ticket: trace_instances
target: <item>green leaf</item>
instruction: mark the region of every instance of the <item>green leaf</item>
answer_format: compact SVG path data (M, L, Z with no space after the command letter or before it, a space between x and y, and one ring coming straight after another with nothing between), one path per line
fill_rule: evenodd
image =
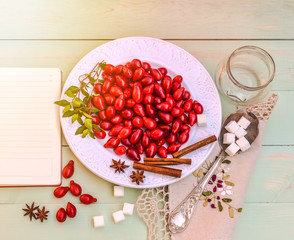
M91 138L95 139L95 136L93 132L91 131L90 130L89 134Z
M240 214L242 212L242 208L238 208L237 210Z
M212 195L212 192L210 191L206 191L208 192L203 192L202 195L204 196L208 196Z
M94 85L96 81L97 80L92 77L90 76L88 77L89 79L90 84L94 86Z
M96 113L102 111L94 106L92 106L91 111L92 113Z
M225 159L227 160L222 161L222 163L226 164L230 164L231 162L232 161Z
M81 82L81 89L82 91L84 87L85 88L87 85L87 83L83 82Z
M228 198L223 198L222 201L226 203L228 203L232 201L232 199Z
M220 201L218 201L218 208L221 213L223 209L223 207Z
M77 93L79 91L79 87L75 86L72 86L68 88L67 91L71 91L73 93Z
M68 105L64 107L63 112L64 113L70 110L71 109L71 105Z
M78 108L84 105L84 102L79 98L75 98L73 102L73 106L74 108Z
M73 111L72 110L65 112L63 115L63 117L69 117L73 116L76 112L77 111Z
M82 88L81 89L82 94L86 97L89 97L89 93Z
M82 134L82 138L85 138L89 133L90 132L89 129L85 129Z
M73 123L78 119L79 115L78 114L74 114L72 117L72 123Z
M89 95L88 97L84 97L83 100L84 104L87 105L90 101L91 97Z
M106 65L106 63L107 62L103 61L99 63L99 67L102 68L102 71Z
M75 96L75 94L70 91L66 91L65 94L69 97L74 98Z
M92 128L96 130L97 131L105 131L98 126L99 125L94 124L92 124Z
M60 106L66 107L64 106L71 105L69 104L71 103L66 100L61 100L59 101L55 101L54 103Z
M101 79L98 79L98 83L104 83L105 80Z
M89 110L89 108L87 107L82 107L80 110L83 112L87 113Z
M89 129L91 132L92 128L92 119L85 119L84 123L88 130Z
M75 135L78 135L83 133L83 132L86 128L84 125L80 127L79 127L75 133Z
M93 119L91 118L93 117L88 114L84 112L82 112L83 115L87 118Z
M80 125L83 125L84 124L83 121L79 115L78 116L77 120Z

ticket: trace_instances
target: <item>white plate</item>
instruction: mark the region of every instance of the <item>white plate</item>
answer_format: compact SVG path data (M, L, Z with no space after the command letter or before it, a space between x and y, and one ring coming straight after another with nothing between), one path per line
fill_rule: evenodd
M207 127L200 128L195 125L191 129L189 141L180 148L182 148L214 134L218 136L221 124L221 105L219 95L214 83L208 72L198 60L180 47L165 41L157 39L145 37L129 37L111 41L98 47L83 57L70 74L64 86L61 98L65 98L64 91L73 85L78 85L78 77L85 73L89 73L96 63L103 60L114 65L123 64L135 58L149 62L152 67L166 67L169 75L173 77L178 74L182 75L184 80L182 85L191 93L193 99L197 100L203 105L205 114L207 115L208 123ZM131 182L130 176L133 170L131 166L126 169L125 173L114 173L114 169L110 167L112 160L121 158L115 154L112 149L104 149L103 144L107 141L108 137L103 140L93 139L88 136L84 139L79 135L75 136L75 132L79 125L78 123L71 124L71 118L61 118L61 123L64 135L71 149L78 159L90 170L95 174L108 181L123 186L134 188L148 188L162 186L170 184L180 180L181 179L147 172L145 171L145 176L144 183L139 185ZM209 155L215 144L213 143L189 154L184 157L192 158L192 165L180 165L176 167L182 169L182 178L186 177L201 165ZM126 161L127 166L133 164L124 155L121 159ZM62 108L60 113L62 114Z

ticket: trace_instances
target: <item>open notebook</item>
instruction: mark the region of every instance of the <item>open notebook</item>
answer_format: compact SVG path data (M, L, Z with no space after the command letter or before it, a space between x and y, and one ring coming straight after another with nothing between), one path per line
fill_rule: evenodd
M0 186L32 186L59 185L61 182L61 135L58 108L53 102L60 98L61 82L61 70L54 68L0 68Z

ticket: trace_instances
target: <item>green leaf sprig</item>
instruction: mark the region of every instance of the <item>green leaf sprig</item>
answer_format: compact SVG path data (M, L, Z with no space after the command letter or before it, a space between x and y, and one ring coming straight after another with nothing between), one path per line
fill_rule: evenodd
M88 135L94 139L95 137L93 130L94 129L97 131L104 131L100 127L92 122L92 116L88 113L98 113L100 110L91 104L89 104L94 93L93 91L95 83L103 83L104 79L100 79L100 76L107 62L103 61L97 63L91 71L90 73L84 74L79 77L79 86L71 86L65 91L65 95L72 99L69 101L65 99L53 102L56 104L64 108L62 117L71 117L72 123L77 121L81 126L76 130L75 135L81 134L84 139Z

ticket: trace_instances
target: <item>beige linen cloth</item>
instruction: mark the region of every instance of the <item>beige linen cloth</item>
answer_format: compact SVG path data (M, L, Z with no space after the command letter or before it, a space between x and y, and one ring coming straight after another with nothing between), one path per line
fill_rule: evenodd
M187 196L197 182L195 175L191 175L186 178L178 182L167 187L148 189L143 190L137 201L137 212L146 224L148 228L148 240L163 239L184 240L200 239L198 240L229 240L233 239L235 230L240 213L235 212L235 217L230 219L227 208L221 212L208 206L204 207L202 201L199 202L188 227L184 232L171 235L167 225L168 214ZM252 173L262 145L262 141L265 131L268 119L278 99L278 95L272 95L266 102L255 105L249 108L259 119L259 134L249 150L244 153L231 157L226 158L231 160L230 169L230 181L234 183L233 191L233 195L226 197L233 198L232 205L238 208L242 207L246 194L251 175ZM214 160L220 150L217 144L207 160ZM206 227L209 222L209 229Z

